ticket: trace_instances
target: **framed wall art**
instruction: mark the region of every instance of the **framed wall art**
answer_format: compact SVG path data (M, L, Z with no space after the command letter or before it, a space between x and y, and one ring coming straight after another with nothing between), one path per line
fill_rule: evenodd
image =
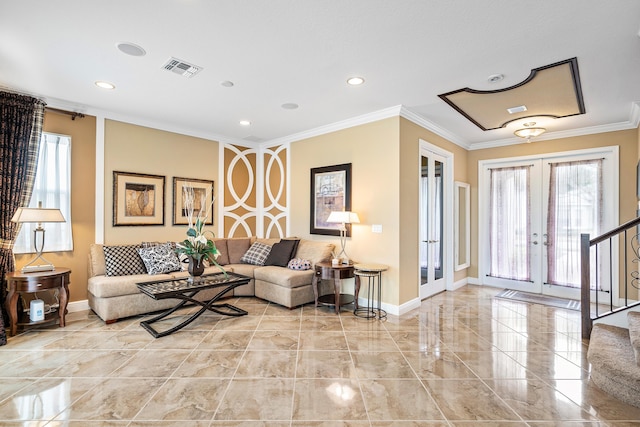
M113 171L113 226L135 226L164 225L164 215L165 177L163 176Z
M194 192L194 216L202 209L206 212L208 209L208 214L205 223L207 225L213 225L213 208L214 186L214 181L188 178L174 177L173 180L173 225L188 225L188 220L187 213L184 207L185 193L185 189L191 187Z
M343 224L335 223L328 223L327 220L331 211L351 211L351 163L338 165L315 168L311 168L310 205L310 233L315 234L340 236L340 230ZM346 236L350 236L351 232L350 224L346 224Z

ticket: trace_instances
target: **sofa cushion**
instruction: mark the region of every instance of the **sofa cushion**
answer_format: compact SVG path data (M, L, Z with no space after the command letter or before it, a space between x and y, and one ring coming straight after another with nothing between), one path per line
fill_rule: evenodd
M255 242L249 249L241 258L241 262L254 265L264 265L265 261L270 253L271 246L259 242Z
M217 238L213 240L220 254L216 260L220 265L226 265L230 263L228 250L227 243L227 239L221 238Z
M229 264L240 264L242 256L246 253L249 249L251 245L251 238L228 238L227 241L227 248L228 252Z
M105 259L103 247L101 244L90 244L89 251L89 277L105 274Z
M152 275L177 271L181 270L181 263L177 256L174 248L171 243L166 243L137 249L143 261L148 273Z
M299 244L295 257L304 259L310 261L313 267L319 262L330 260L334 245L331 243L320 241L314 241L302 239Z
M282 239L280 242L274 243L264 263L265 266L277 266L286 267L289 261L297 249L298 243L299 245L299 240Z
M105 276L119 276L143 274L147 273L143 262L137 250L139 249L140 245L131 245L109 246L104 245L103 248L105 260Z
M106 298L121 296L126 295L139 294L140 292L137 286L138 283L160 280L169 280L173 277L168 274L155 275L152 279L147 273L135 275L110 277L111 276L96 276L89 279L87 288L90 293L97 297Z
M271 283L288 288L294 288L311 284L313 278L314 272L310 270L305 271L295 270L274 266L265 266L254 269L254 275L255 279Z

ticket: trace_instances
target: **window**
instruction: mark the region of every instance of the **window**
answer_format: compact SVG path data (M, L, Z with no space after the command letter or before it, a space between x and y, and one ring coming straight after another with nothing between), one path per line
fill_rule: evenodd
M46 208L59 208L67 222L61 223L50 223L42 224L46 235L44 252L65 251L73 251L73 244L71 222L71 140L70 136L47 133L42 133L34 187L29 207L38 207L38 202L42 202L42 206ZM33 231L38 225L34 223L23 223L14 245L13 253L34 253Z

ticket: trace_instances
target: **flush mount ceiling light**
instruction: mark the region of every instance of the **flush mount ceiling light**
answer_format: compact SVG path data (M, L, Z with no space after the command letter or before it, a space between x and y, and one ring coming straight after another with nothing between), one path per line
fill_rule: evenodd
M231 81L225 80L227 81L224 81L220 82L220 85L224 87L228 87L229 88L234 86L234 83Z
M360 77L352 77L347 80L347 82L348 84L354 86L360 85L364 83L364 78Z
M586 112L579 75L577 57L532 69L528 77L521 82L509 87L487 91L465 88L438 95L444 101L466 118L484 131L504 128L509 124L526 118L541 117L559 118L584 114Z
M299 105L295 103L285 103L280 106L284 109L288 109L291 110L299 108Z
M111 90L115 89L115 85L109 82L103 81L96 81L95 84L98 87L104 89Z
M518 129L513 133L517 136L526 139L527 142L530 142L530 139L538 136L547 131L546 129L541 127L535 127L536 122L528 122L523 124L524 128Z
M135 44L127 42L120 42L115 45L120 51L128 55L133 56L142 56L146 55L146 51L141 47Z
M250 126L251 124L252 123L248 120L240 120L239 123L240 125L245 126Z

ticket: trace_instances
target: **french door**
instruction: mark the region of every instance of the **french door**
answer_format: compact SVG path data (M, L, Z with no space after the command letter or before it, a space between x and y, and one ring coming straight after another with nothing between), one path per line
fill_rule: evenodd
M423 299L445 290L444 248L446 243L444 222L445 194L445 169L447 165L446 158L434 152L421 148L420 173L420 234L419 239L420 255L420 298Z
M481 224L483 224L481 248L484 284L568 298L580 299L580 233L588 233L593 237L615 226L618 215L617 147L598 151L593 150L514 159L481 162L480 175Z

